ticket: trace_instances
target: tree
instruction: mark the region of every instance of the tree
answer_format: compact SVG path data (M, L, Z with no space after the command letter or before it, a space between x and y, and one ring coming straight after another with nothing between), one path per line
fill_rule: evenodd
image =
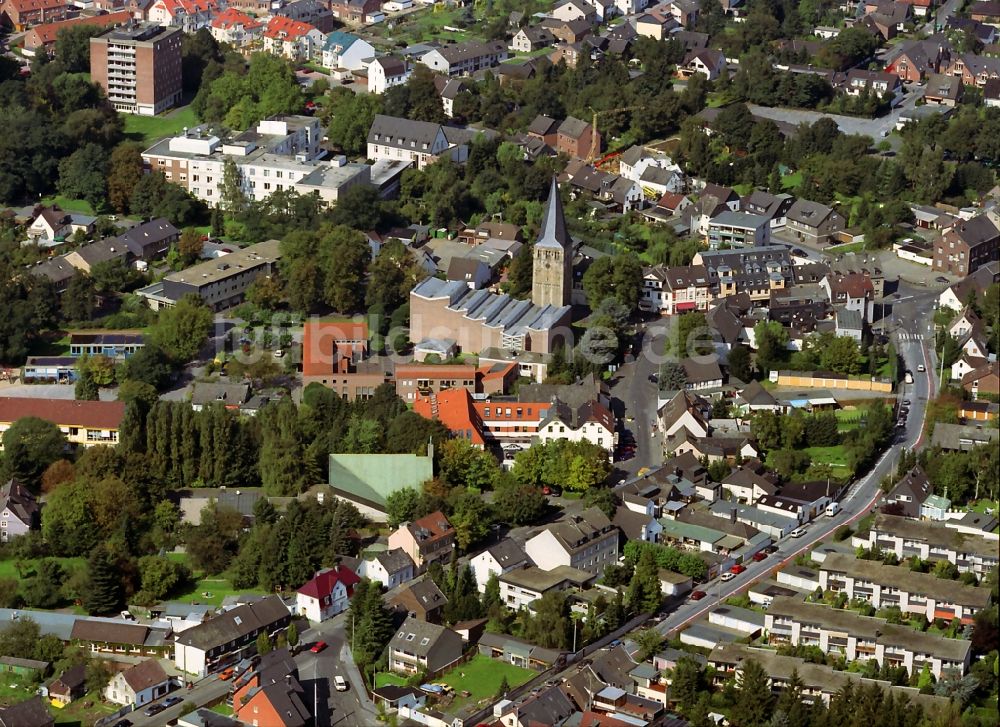
M538 521L544 514L547 508L547 500L539 488L531 484L521 484L512 477L505 475L500 478L494 488L493 509L497 518L513 525L524 525Z
M639 295L641 290L642 272L641 262L633 255L602 256L592 263L583 276L583 286L590 308L595 309L604 299L613 298L627 307L629 313L637 308Z
M2 438L4 451L3 465L8 477L13 477L26 486L37 491L41 484L41 477L48 466L62 457L68 445L65 436L56 425L51 422L35 417L23 417L14 422L3 434Z
M639 661L646 661L650 659L658 653L664 642L664 637L654 627L637 631L633 639L639 648L638 657Z
M734 716L738 714L737 721L738 727L765 727L769 724L773 699L768 675L757 661L750 659L745 659L741 665L741 676L737 692L737 701L733 711Z
M37 644L40 636L40 630L37 622L29 617L23 617L10 622L0 631L0 654L17 658L24 658L28 659L35 658Z
M273 311L281 306L284 295L283 285L276 274L258 276L248 288L245 297L248 302L264 310Z
M294 621L289 624L286 630L285 636L286 638L286 643L291 647L297 646L299 642L299 638L298 627Z
M634 611L641 613L655 613L659 608L662 602L662 596L661 587L658 575L658 565L652 550L646 549L641 554L635 566L628 590L629 596L629 604Z
M404 522L411 521L414 517L420 498L420 494L412 488L406 487L393 492L386 497L386 506L387 523L390 528L394 529Z
M124 594L119 564L105 543L96 547L91 553L88 560L89 580L84 599L84 607L91 615L104 615L118 612L123 602Z
M166 597L176 588L185 582L190 577L190 573L184 564L176 562L164 556L152 555L144 557L139 560L139 570L141 578L141 589L156 601L160 601Z
M424 275L424 270L416 261L408 249L399 240L392 240L382 246L370 267L369 283L366 295L366 302L369 307L379 306L383 311L392 311L406 301L410 291Z
M364 301L364 289L366 272L371 261L371 249L362 233L347 227L341 226L333 229L321 241L321 250L326 250L327 262L325 296L326 301L331 307L340 312L350 313L360 309Z
M157 322L148 333L147 342L161 349L169 358L178 363L188 362L196 358L211 331L213 318L212 313L199 296L185 295L174 307L161 311Z
M444 442L439 449L441 453L439 466L440 476L451 485L477 489L481 491L491 489L499 474L500 470L495 458L490 453L475 447L465 439L451 439Z
M506 674L504 674L499 685L494 698L498 700L506 697L506 696L510 690L510 685L507 678Z
M785 358L788 339L788 332L778 321L760 321L754 327L754 331L757 353L756 363L758 370L765 375Z
M198 260L201 255L204 245L201 232L197 228L190 227L183 230L178 243L178 250L184 267L189 266Z
M704 689L702 669L694 659L683 655L676 663L671 676L670 685L672 698L676 701L683 713L688 714L697 701L699 693Z
M729 352L728 359L729 371L730 375L746 383L750 382L752 378L751 360L749 350L744 346L740 344L735 344Z
M659 373L659 385L662 390L671 391L676 391L683 390L687 383L687 375L684 366L676 362L669 361L661 365Z
M514 298L524 298L531 292L533 275L533 246L524 244L513 258L509 267L506 285L506 292Z
M62 601L60 590L66 575L59 562L53 559L44 559L37 564L35 576L25 580L20 589L26 605L33 608L48 609L54 608Z
M76 25L60 29L57 34L54 49L54 58L63 68L67 73L88 73L90 69L90 39L104 31L103 27L87 25Z
M101 207L107 199L107 171L108 159L106 151L99 145L91 143L79 148L59 163L59 172L58 189L60 194L72 198L84 199L95 209Z
M671 352L681 358L698 355L706 355L712 353L711 330L707 324L705 313L698 311L694 311L677 316L668 345Z
M479 495L466 491L459 491L448 500L451 510L450 521L456 532L456 544L463 550L468 550L471 545L484 539L489 532L490 520L488 507Z
M61 301L61 310L63 318L70 321L86 321L93 317L96 293L92 279L86 274L81 271L77 271L70 280Z
M271 638L266 630L259 634L256 640L256 648L258 655L263 656L271 652L274 647Z
M41 478L41 489L43 493L50 494L59 486L73 481L76 475L76 470L72 463L66 459L58 459L47 467Z

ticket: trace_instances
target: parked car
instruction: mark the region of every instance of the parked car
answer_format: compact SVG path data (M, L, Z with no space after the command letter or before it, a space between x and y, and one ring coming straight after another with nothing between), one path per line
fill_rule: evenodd
M935 278L935 282L945 284L949 283L948 279L942 276L939 276Z
M318 641L309 649L313 653L319 653L326 649L328 645L325 641Z
M727 582L735 578L735 574L731 572L725 572L720 577L721 581Z
M167 708L171 707L184 701L182 697L176 695L172 695L167 697L163 702L164 707Z
M740 564L736 564L729 569L732 574L738 574L743 573L746 569L746 567Z
M922 373L926 371L926 369L924 365L920 363L917 367L917 371Z
M154 716L159 713L165 710L166 708L164 705L157 703L151 705L144 710L143 714L146 716Z
M343 677L339 675L334 675L334 684L336 691L344 692L348 690L348 686L346 681Z
M762 551L754 553L752 557L752 561L759 562L765 560L767 557L767 553Z
M114 727L133 727L134 723L130 720L126 719L123 719L115 723Z
M691 600L696 601L703 599L706 595L706 592L700 590L696 590L691 592L690 597Z
M766 547L763 552L769 555L774 553L778 551L779 547L773 544Z
M799 538L806 534L806 530L803 528L797 528L791 532L790 535L793 538Z
M235 670L231 667L226 669L225 669L219 674L219 678L224 681L228 680L232 678Z

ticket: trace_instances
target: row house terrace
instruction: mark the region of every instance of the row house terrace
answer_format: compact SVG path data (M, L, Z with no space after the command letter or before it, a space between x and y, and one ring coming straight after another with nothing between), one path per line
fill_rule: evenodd
M909 674L918 674L926 665L937 680L949 674L964 674L971 663L971 641L946 638L918 631L907 625L892 625L883 619L861 616L852 611L833 608L822 604L804 602L795 597L775 596L765 615L765 629L770 643L812 646L818 646L825 654L839 654L849 662L875 660L880 666L905 667Z
M879 513L870 531L853 538L852 543L868 548L878 547L884 552L894 553L901 561L915 556L923 560L946 560L956 565L960 572L971 572L982 578L1000 564L1000 554L996 540L990 540L983 536L962 533L942 523L912 520L904 517Z
M861 560L845 554L833 553L826 556L819 572L820 585L825 590L845 593L850 600L864 600L876 608L898 607L903 613L922 616L928 620L940 619L948 621L958 618L965 624L971 624L975 613L989 605L991 598L988 588L961 584L939 578L931 573L915 572L904 566L889 566L877 561Z

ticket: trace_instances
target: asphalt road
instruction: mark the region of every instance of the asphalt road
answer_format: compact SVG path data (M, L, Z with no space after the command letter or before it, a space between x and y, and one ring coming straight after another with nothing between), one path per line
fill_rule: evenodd
M665 635L677 632L705 614L723 600L745 590L754 583L771 575L787 563L831 536L840 526L854 522L872 509L881 497L879 485L883 477L893 471L902 451L919 448L922 444L927 399L932 396L935 389L932 373L934 369L930 346L919 334L926 332L931 310L925 306L923 315L916 317L909 329L899 329L896 337L898 349L908 369L914 372L914 384L903 387L897 394L898 398L911 400L911 407L905 430L899 431L895 440L869 472L852 485L840 502L842 509L836 517L821 516L805 527L807 533L799 539L787 537L778 543L778 550L763 561L747 563L745 571L726 583L716 579L699 587L708 594L703 600L681 602L656 628ZM927 371L920 373L916 369L922 363Z

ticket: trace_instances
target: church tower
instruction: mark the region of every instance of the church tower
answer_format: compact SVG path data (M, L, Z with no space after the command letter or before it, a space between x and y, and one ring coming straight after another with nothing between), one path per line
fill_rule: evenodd
M573 283L573 243L567 232L562 203L555 177L553 177L546 209L539 236L533 248L533 267L532 302L539 306L551 305L557 307L570 305Z

